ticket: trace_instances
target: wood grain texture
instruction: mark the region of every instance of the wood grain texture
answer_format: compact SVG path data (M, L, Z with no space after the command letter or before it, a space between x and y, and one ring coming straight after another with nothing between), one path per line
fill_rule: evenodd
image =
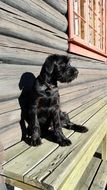
M107 162L105 161L103 162L102 163L95 178L93 183L90 189L91 190L105 190L107 182Z
M59 11L63 14L66 14L67 12L67 0L53 0L55 1L51 0L45 0L45 2L46 2L53 7Z
M29 25L31 24L27 24L21 21L17 21L15 18L16 21L12 22L10 17L10 20L2 18L5 16L0 17L0 33L9 36L7 35L12 36L21 39L31 42L35 43L49 47L50 47L61 50L67 51L68 47L67 41L57 37L58 36L53 36L48 32L49 33L45 32L46 31L41 32L39 29L37 32L36 27L32 26ZM46 35L44 34L46 33Z
M74 189L76 185L79 180L85 169L89 163L90 159L91 160L96 148L98 147L107 131L106 127L106 123L107 121L104 117L104 112L106 111L107 113L107 107L105 107L102 111L97 114L91 119L85 123L85 126L90 127L90 130L92 126L93 127L96 127L91 130L90 131L87 137L87 133L85 136L86 140L85 140L84 148L80 150L80 144L77 149L77 150L72 152L72 159L69 153L69 155L66 160L63 161L60 166L60 171L59 168L58 168L47 177L43 182L45 184L54 187L53 189L57 189L59 186L61 184L60 190L61 189ZM98 115L99 115L102 117L100 118L101 122L99 120L99 124L97 123L98 119ZM73 159L76 161L72 162L72 160ZM73 171L74 166L75 164L75 168ZM65 180L64 182L63 179L65 178ZM104 121L102 124L102 120ZM77 152L77 156L76 158L76 154ZM71 173L70 175L70 171L72 171ZM92 132L93 130L94 129L94 132ZM63 183L62 185L61 183L62 183L63 180ZM91 146L90 147L90 148L87 147ZM99 128L97 127L100 126ZM79 155L78 153L79 150ZM90 132L90 136L89 134ZM86 150L86 152L84 151ZM58 179L57 177L58 175ZM94 126L93 125L94 123ZM85 155L84 153L85 152Z
M68 165L68 168L70 163L71 163L72 167L75 167L72 165L78 161L73 162L72 158L73 159L76 159L74 155L77 154L77 161L84 153L84 148L87 148L99 133L99 130L101 130L100 126L103 119L105 121L105 116L107 109L105 105L101 110L100 106L98 109L96 103L92 105L85 111L87 118L87 120L84 116L84 121L83 120L84 111L79 114L78 117L78 122L82 124L85 121L86 121L85 126L89 127L90 131L86 134L75 133L74 136L71 132L71 137L70 137L73 143L72 148L70 147L63 147L65 148L60 147L56 149L58 145L55 144L50 142L45 141L44 140L42 145L36 149L32 147L5 165L4 166L5 171L7 176L11 176L13 178L22 180L22 175L23 177L26 173L29 173L28 175L28 176L24 177L25 181L28 183L32 183L33 186L34 185L35 183L37 187L39 184L41 188L41 179L44 183L49 185L48 182L48 177L50 182L51 179L52 184L53 184L51 177L52 176L59 176L58 180L58 182L56 178L57 184L55 181L55 186L59 184L59 180L60 182L65 178L62 178L68 173L64 174L66 170L67 173L69 171L65 169L61 167L59 171L59 165L63 165L63 164L67 166L66 160L70 159L71 160ZM80 147L84 147L81 153L79 151L79 156L77 153L78 153L78 148L79 150L80 151ZM39 156L39 153L43 153L42 149L43 148L45 153L45 149L46 151L46 155L44 154L40 154ZM99 122L96 121L96 118L99 118L99 114L101 116ZM41 168L42 166L42 170L39 174L37 167L40 171L39 167ZM23 161L24 163L26 158L26 164L28 165L24 165L24 168L23 165ZM91 112L94 108L95 106L96 108L95 112ZM73 118L73 121L77 121L77 116L75 116L75 120ZM39 164L38 161L42 160L44 161ZM39 176L37 178L35 172L37 172ZM22 164L20 171L19 169L19 165ZM60 174L56 174L57 170L59 172L60 170ZM70 134L69 130L66 134L70 135ZM88 141L85 140L89 138L89 143L88 145ZM81 137L84 139L80 142ZM53 164L50 163L52 158ZM86 145L84 142L87 142L87 147ZM46 160L42 158L45 156ZM49 156L49 162L48 160L47 162L48 158L47 156ZM28 178L30 174L31 179ZM102 134L105 133L105 129ZM92 118L88 120L89 117L90 118L90 117ZM14 166L14 167L11 167L11 165ZM30 173L29 172L30 170L32 171ZM14 168L18 168L14 170ZM15 173L13 172L16 171ZM46 149L45 148L46 145ZM33 176L33 180L32 180Z
M88 166L86 169L86 170L82 176L78 184L75 189L76 190L88 190L90 188L96 174L98 169L99 169L100 166L102 162L101 159L97 158L98 157L93 157Z
M67 21L65 17L66 16L64 16L56 10L50 6L42 0L37 1L31 0L33 1L29 0L25 0L27 1L23 0L24 1L19 0L16 1L12 0L1 0L1 1L6 3L14 7L19 10L21 10L21 11L26 13L31 16L40 20L43 22L44 22L62 31L66 31L67 27ZM60 19L60 23L59 21Z

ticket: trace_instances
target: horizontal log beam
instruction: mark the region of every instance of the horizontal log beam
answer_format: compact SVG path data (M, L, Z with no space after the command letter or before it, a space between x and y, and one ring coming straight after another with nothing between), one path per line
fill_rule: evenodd
M59 11L63 14L66 14L67 12L67 0L45 0L45 2L46 2L53 7Z
M32 17L26 13L22 12L15 8L4 3L0 1L0 7L2 11L0 15L4 14L2 13L5 12L6 16L5 14L6 19L7 17L11 17L11 19L15 18L13 19L17 18L17 22L19 20L30 24L36 27L38 27L44 31L46 31L52 33L52 35L61 37L63 39L68 39L67 35L64 32L60 31L54 27L51 26L33 17Z
M64 51L59 50L52 48L51 48L44 46L34 43L33 43L23 40L11 37L3 35L0 34L0 46L3 47L1 46L6 47L12 49L12 48L16 48L21 50L21 49L26 51L30 51L35 53L42 52L40 53L53 54L64 54L62 55L66 54L64 55L68 54Z
M67 51L68 47L68 45L67 40L62 39L49 33L50 32L42 31L37 27L35 27L29 24L25 23L22 21L15 20L11 20L11 18L2 18L6 15L1 15L1 11L0 13L0 34L4 34L8 36L11 36L28 41L39 44L45 46L61 50L66 51Z
M44 22L58 29L58 30L65 31L67 30L67 22L66 17L50 6L42 0L36 1L34 0L30 1L32 0L22 0L24 1L20 0L15 1L13 0L1 0L2 2L7 3L7 4L12 6L19 10L21 10L21 11L26 13L31 16L42 21L43 22Z

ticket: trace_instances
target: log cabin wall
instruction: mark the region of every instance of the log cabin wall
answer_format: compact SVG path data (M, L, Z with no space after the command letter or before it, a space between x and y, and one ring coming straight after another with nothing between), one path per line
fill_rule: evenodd
M10 146L14 143L20 141L21 134L19 125L20 115L20 108L18 102L18 98L21 92L18 85L22 74L26 72L32 72L37 76L44 61L47 56L54 53L61 54L67 54L68 46L68 39L67 30L68 24L66 16L67 12L67 0L4 0L0 0L0 138L5 148ZM67 85L61 84L60 87L61 98L62 108L68 112L78 107L81 103L85 103L91 99L102 94L106 90L105 86L107 83L107 67L105 67L104 63L94 60L74 55L69 54L72 58L72 63L78 68L80 73L78 78L71 84ZM95 90L98 89L98 93L96 95ZM81 102L79 101L81 96Z
M54 53L60 53L64 54L68 49L67 34L66 35L67 27L67 20L65 16L67 9L67 1L63 0L55 1L32 0L1 0L0 3L0 58L3 62L7 63L28 64L40 65L49 54Z

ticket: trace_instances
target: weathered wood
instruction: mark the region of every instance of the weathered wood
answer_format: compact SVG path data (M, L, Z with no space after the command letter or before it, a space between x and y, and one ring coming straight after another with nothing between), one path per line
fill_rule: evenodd
M37 1L25 0L27 1L23 0L24 1L18 0L17 1L11 0L1 0L1 1L6 3L30 15L31 16L36 18L56 28L62 31L66 31L67 29L67 21L65 17L66 16L64 16L53 8L43 1L41 0Z
M97 148L101 142L107 129L106 124L107 121L105 115L104 117L104 112L107 112L107 107L106 107L101 110L90 120L85 123L85 126L89 127L90 129L89 133L85 135L85 145L82 140L82 146L84 146L80 148L81 144L81 141L76 151L73 151L71 155L69 154L67 158L60 164L60 171L59 168L56 169L46 178L44 180L42 179L43 184L47 186L47 185L54 188L52 189L56 189L60 186L60 189L63 190L70 189L74 189L85 169L89 163L90 159L91 160L94 153ZM100 117L100 121L98 122L97 123L99 115ZM92 127L94 127L94 134L93 132ZM71 173L70 175L70 171L72 171ZM74 159L74 161L71 160ZM86 139L88 138L89 140ZM79 155L78 153L79 150ZM85 151L85 155L84 153ZM76 155L77 153L77 157ZM75 166L75 170L74 168ZM65 177L65 181L64 179ZM61 186L59 185L61 184ZM101 127L98 127L99 126Z
M56 29L56 28L49 25L33 17L32 17L26 13L23 12L18 10L18 9L13 8L13 7L6 4L0 1L0 6L2 10L3 12L3 10L7 13L13 17L15 16L17 19L18 20L34 25L36 28L36 26L44 31L48 31L49 32L53 34L51 35L62 37L60 38L66 39L68 38L66 33L65 33L61 31ZM17 11L17 15L16 13Z
M99 168L102 161L101 160L101 159L94 157L93 157L88 166L86 169L86 170L82 176L76 188L74 189L77 190L88 190L90 188L92 181L93 181L98 169Z
M55 36L52 36L49 32L46 36L44 31L44 35L39 31L33 29L35 28L29 27L29 28L25 26L25 28L24 25L26 25L26 24L21 21L19 21L23 23L21 24L22 25L18 24L17 25L17 20L16 23L9 21L2 18L1 19L1 14L0 16L0 33L3 34L11 36L28 41L42 45L50 47L61 50L67 51L68 47L67 41L59 38ZM30 25L28 24L27 24L28 27Z
M18 187L23 189L24 190L41 190L38 188L34 187L30 185L30 186L27 184L17 181L12 179L6 178L5 182L8 184L10 184L12 186Z
M106 190L107 178L107 161L106 161L102 162L102 163L95 178L93 183L90 189L91 190Z
M13 123L20 121L20 110L13 110L15 111L8 112L0 115L0 129L1 129Z
M70 101L61 105L61 108L64 112L66 109L66 112L69 112L84 104L87 103L87 99L89 101L94 97L96 96L96 91L93 93L87 93L87 95L85 96L80 97L82 96L80 96L75 99L72 101ZM102 90L99 92L99 96L101 94ZM81 102L80 100L81 98Z
M27 152L21 154L19 157L15 158L15 160L11 161L5 165L4 166L4 167L6 170L7 175L10 176L11 176L13 172L12 171L14 167L12 167L11 168L11 163L12 165L16 165L14 166L18 168L15 170L17 173L17 175L16 176L12 176L12 178L16 178L21 179L22 174L19 172L23 172L23 176L25 173L25 169L28 174L28 171L33 167L29 164L33 164L34 167L36 165L36 161L38 164L38 158L40 162L40 160L42 159L36 157L40 156L38 154L42 152L42 146L44 147L45 145L45 143L43 140L44 144L39 147L36 148L38 149L34 149L33 147L27 151L31 151L30 152L28 155ZM106 107L102 109L100 109L102 110L98 112L100 114L96 114L95 118L94 119L99 115L101 114L102 118L103 118L105 113ZM57 145L53 144L55 143L52 144L48 142L48 145L51 146L51 153L53 150L52 145L54 148L55 151ZM87 113L87 118L91 116L92 115L91 111L93 106L92 106L88 109L90 109L90 112L86 111ZM26 158L27 160L27 164L28 162L30 163L26 165L27 168L26 169L24 164L24 168L23 165L23 160L25 164L25 160ZM75 139L77 143L78 139L77 137L81 136L81 134L76 134ZM19 168L23 168L21 169L19 171L18 163L22 164L22 167ZM79 117L80 119L80 124L82 120L81 113ZM91 131L90 134L91 132L90 136L93 132L93 125L91 125L92 129L92 131L90 130ZM65 153L64 152L64 151L61 146L60 148L61 152ZM46 153L48 149L48 154L50 154L49 148L46 148ZM68 150L72 151L70 146L68 149ZM27 156L29 156L30 154L30 156L28 160L26 157ZM30 159L32 159L35 158L31 163ZM71 135L71 140L73 141L73 135L72 137ZM96 126L96 128L98 128L98 122ZM73 142L73 146L75 145L78 146ZM101 123L102 122L99 122L99 126ZM68 134L70 133L68 130ZM37 151L39 151L38 153L37 155ZM31 156L31 154L32 154L34 155ZM95 103L94 106L96 106ZM91 126L89 124L87 125ZM48 146L46 144L46 147ZM54 155L57 156L57 154ZM36 150L36 155L35 153ZM97 109L95 110L97 111ZM87 122L89 123L91 122ZM39 150L40 148L41 150ZM37 158L37 160L35 159ZM17 163L16 161L17 159ZM86 118L85 119L86 121ZM46 143L47 144L47 141ZM64 148L65 150L65 147ZM41 157L41 154L40 155ZM47 162L47 159L46 160Z
M0 59L8 63L15 64L15 63L17 64L36 65L41 65L49 54L38 52L37 53L32 51L22 49L12 48L11 48L0 46Z
M15 38L2 35L0 35L0 43L1 47L7 47L11 49L12 47L13 49L16 48L22 50L26 50L24 51L28 50L30 54L30 51L34 52L35 54L39 52L43 53L52 54L60 54L65 55L63 54L67 55L67 53L63 51L51 48L44 46L29 42Z
M0 131L0 139L5 149L13 145L21 140L21 131L19 123L14 123L16 124L13 124L9 126L8 127L7 129L9 130L5 130L5 128L2 128L4 129Z
M106 71L102 70L94 70L91 75L89 74L88 76L88 69L84 71L84 68L79 68L80 73L77 79L75 80L70 84L60 84L59 86L61 94L63 94L64 96L61 95L61 99L63 99L63 102L71 101L74 97L75 98L81 94L81 96L90 93L95 90L102 89L104 93L105 89L106 91L105 85L106 87ZM4 100L14 98L19 96L21 92L19 89L19 82L21 77L23 73L27 72L31 72L32 73L36 76L38 76L39 73L41 68L40 66L31 66L31 67L27 65L16 65L0 64L0 93L0 100ZM12 48L9 49L8 47L1 48L1 52L0 53L3 59L9 61L10 58L13 61L15 58L15 61L20 62L20 60L25 63L30 64L31 61L32 63L33 58L32 58L34 55L34 63L32 64L43 64L45 58L43 58L43 54L35 54L32 50L30 56L28 52L29 51L15 48L16 49L15 51L12 44ZM86 80L86 75L83 74L86 72L88 77ZM41 63L37 63L38 58ZM25 56L24 59L26 60L23 60L23 56ZM93 79L92 75L94 75L95 76ZM44 56L46 55L45 53Z
M107 160L107 134L106 134L102 142L102 158L104 161Z
M18 102L18 100L16 99L12 100L3 102L0 102L0 115L3 114L4 114L10 111L16 110L20 108Z
M7 120L7 125L4 129L3 127L1 131L0 129L1 137L3 140L3 144L5 144L5 148L6 147L10 146L10 143L14 144L13 143L14 139L15 140L19 141L21 138L21 134L20 127L19 123L15 124L11 124L11 125L10 124L7 117L6 118L4 122L6 123ZM91 101L90 100L89 102L86 97L85 99L88 101L86 102L82 104L84 105L80 106L79 102L77 105L75 101L74 103L76 108L76 110L72 110L75 108L73 107L74 106L70 107L69 111L72 111L69 114L69 116L71 119L78 114L85 110L89 107L93 105L94 104L96 104L99 100L103 101L104 100L103 96L104 97L103 93L101 96L101 94L97 94L97 97L95 98L93 98L94 94L93 96L92 94ZM18 131L17 134L17 140L16 138L15 136L14 138L14 130L17 131ZM20 118L20 114L18 119L17 117L17 120L21 119ZM67 111L65 106L64 111ZM12 140L11 138L10 135L11 134L12 136ZM9 125L11 126L9 127L8 125ZM5 136L5 138L2 137ZM11 123L13 123L12 121ZM6 139L7 137L7 141ZM11 143L11 139L12 141Z
M3 164L7 163L8 162L16 157L26 150L30 148L30 146L24 142L23 141L19 143L18 143L15 145L11 147L6 150L5 151L5 158Z
M66 14L67 12L67 0L53 0L55 1L51 0L45 0L45 2L46 2L50 5L52 6L63 14Z

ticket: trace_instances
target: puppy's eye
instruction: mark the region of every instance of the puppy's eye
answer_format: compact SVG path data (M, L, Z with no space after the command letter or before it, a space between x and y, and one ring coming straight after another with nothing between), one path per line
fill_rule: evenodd
M65 70L66 68L65 64L63 67L62 65L62 70Z

